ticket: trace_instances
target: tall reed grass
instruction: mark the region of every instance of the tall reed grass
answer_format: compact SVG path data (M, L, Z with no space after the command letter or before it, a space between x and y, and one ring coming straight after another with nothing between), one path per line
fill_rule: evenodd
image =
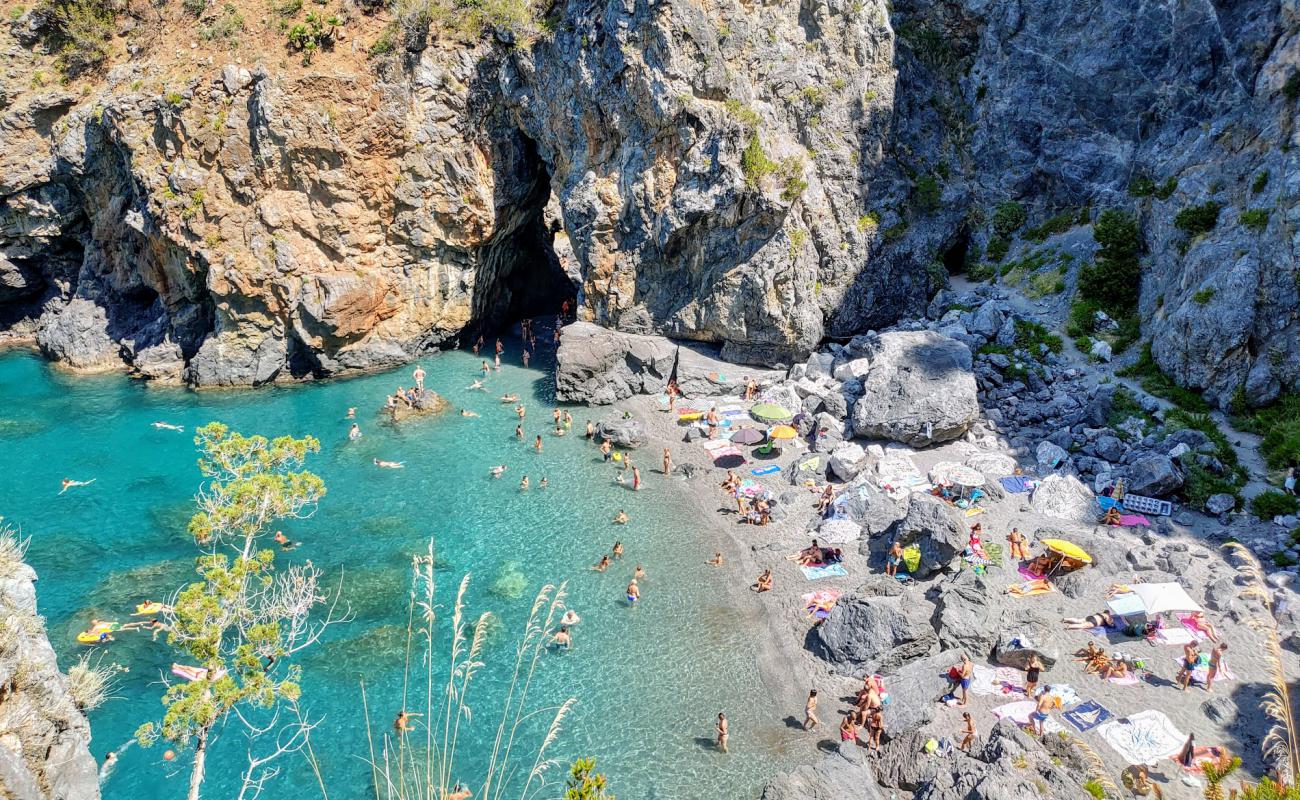
M403 679L403 711L418 716L412 730L404 733L381 721L378 736L363 683L361 687L375 800L441 800L455 795L459 777L477 772L477 785L470 787L478 800L526 799L535 797L545 784L546 772L558 763L547 755L560 733L562 723L576 701L571 697L556 705L535 705L529 695L558 621L565 611L566 584L543 586L536 596L515 651L511 679L497 713L492 749L486 763L469 765L459 762L460 735L475 721L469 694L476 674L484 667L484 641L494 616L486 612L471 620L466 616L465 597L470 581L468 574L461 579L451 611L450 641L440 642L437 627L436 583L434 575L434 549L431 541L426 553L412 558L412 585L408 603L407 643ZM533 720L547 721L540 743L532 739Z

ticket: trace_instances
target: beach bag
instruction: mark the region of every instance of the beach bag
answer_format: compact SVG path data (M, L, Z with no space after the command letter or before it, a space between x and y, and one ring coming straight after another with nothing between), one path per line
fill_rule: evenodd
M919 569L921 558L920 546L912 545L903 549L903 562L909 572L914 572Z

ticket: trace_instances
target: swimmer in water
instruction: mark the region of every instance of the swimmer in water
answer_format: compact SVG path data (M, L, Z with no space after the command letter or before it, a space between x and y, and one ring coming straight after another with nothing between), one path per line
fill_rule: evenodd
M529 479L527 475L522 478L519 486L520 490L528 490L530 486Z
M542 438L540 434L538 434L535 439L534 448L536 452L540 454L543 449L543 443Z
M642 580L646 579L646 574L642 566L638 564L634 570L633 581Z
M66 478L62 480L62 487L59 494L62 494L71 488L87 486L95 482L95 477L88 481L79 481Z
M591 569L595 571L604 572L610 565L611 561L609 555L603 555L598 563Z
M381 468L392 469L399 469L404 468L404 462L395 462L382 460L375 458L372 463Z
M471 790L461 784L457 783L453 788L450 793L446 794L444 800L468 800L473 797Z
M462 408L460 411L460 415L463 417L477 417L480 415L475 412Z
M567 626L572 626L579 623L582 619L571 609L566 611L561 620L561 624Z
M290 540L284 535L282 531L277 530L273 538L275 542L279 544L284 551L288 551L294 549L297 545L297 543Z
M717 552L712 560L705 561L706 565L717 567L724 565L724 560L721 553Z
M515 407L515 412L520 420L524 420L526 413L526 407L522 404L520 404Z
M354 419L356 412L356 407L349 407L347 413L347 419Z
M467 386L467 390L479 390L486 391L485 387L482 380L475 380L471 385Z
M613 557L621 559L624 554L624 548L621 541L617 541L613 544L612 551Z
M485 378L490 373L491 369L487 361L483 360L481 363L481 370Z
M170 423L157 421L152 424L154 428L184 432L184 427Z
M492 478L500 478L504 472L508 469L507 465L498 465L491 468L489 471Z
M625 511L620 509L613 520L614 524L624 525L628 523L629 518Z
M515 436L517 440L522 440L524 436L522 425L517 425L515 431Z
M518 395L512 393L504 395L499 398L501 403L513 403L518 401Z
M350 441L358 441L362 436L358 423L353 423L350 429L348 437Z
M412 730L411 719L422 715L418 714L412 714L402 709L397 716L394 722L394 729L400 736Z
M548 488L549 484L548 479L543 475L539 483L539 488L543 489Z
M572 649L572 638L566 626L562 626L553 636L553 641L557 648L568 651Z
M635 607L640 598L640 592L635 577L630 582L626 590L626 598L630 607Z

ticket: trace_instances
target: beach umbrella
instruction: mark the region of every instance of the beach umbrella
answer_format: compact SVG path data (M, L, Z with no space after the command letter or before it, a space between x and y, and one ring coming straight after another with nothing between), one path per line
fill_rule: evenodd
M784 422L792 419L792 413L783 407L772 403L761 403L754 406L750 409L750 414L756 419L763 422Z
M1087 564L1092 563L1092 557L1085 551L1077 545L1071 542L1060 539L1044 539L1041 543L1050 550L1068 558Z
M793 439L799 434L793 427L786 425L779 425L770 431L769 435L773 440L786 439Z
M1190 612L1203 610L1178 583L1134 584L1130 586L1131 591L1140 599L1147 614L1152 615L1170 612Z
M761 429L745 427L738 430L730 436L730 441L737 444L748 445L753 445L761 442L767 437Z

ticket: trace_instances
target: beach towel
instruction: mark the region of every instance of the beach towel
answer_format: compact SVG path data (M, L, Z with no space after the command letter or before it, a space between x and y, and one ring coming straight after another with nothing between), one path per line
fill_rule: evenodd
M1191 614L1178 614L1177 617L1186 629L1199 641L1205 641L1208 637L1206 632L1201 628L1198 620Z
M993 709L992 713L999 719L1009 719L1023 727L1028 726L1031 714L1035 711L1036 705L1035 700L1022 700L1009 703ZM1053 717L1049 716L1043 725L1044 733L1049 734L1057 733L1065 731L1064 726Z
M1112 677L1107 679L1107 682L1121 686L1126 686L1137 685L1141 681L1134 672L1130 671L1122 677Z
M1022 597L1039 595L1054 592L1054 587L1047 581L1043 579L1036 579L1020 584L1013 584L1007 587L1008 593L1016 597Z
M1047 693L1057 698L1059 702L1059 707L1071 706L1081 701L1081 697L1077 693L1069 684L1052 684L1047 686Z
M1182 645L1191 643L1197 640L1195 636L1185 628L1180 627L1176 628L1162 628L1149 638L1156 644L1171 645Z
M1147 710L1100 725L1096 731L1121 757L1124 763L1155 765L1161 760L1177 753L1186 741L1187 735L1177 729L1165 714L1156 710Z
M1150 522L1145 516L1138 514L1124 514L1120 516L1120 525L1127 527L1135 527L1137 526L1150 527Z
M1019 671L1006 667L994 668L975 664L970 689L971 693L986 695L1024 695L1023 686L1019 683L1024 676Z
M805 610L809 616L819 619L824 619L828 617L832 609L842 595L842 589L832 588L803 594L802 598L805 604Z
M1095 701L1089 700L1062 714L1063 718L1081 733L1092 729L1112 719L1114 714Z
M1192 681L1199 684L1204 685L1208 676L1208 657L1203 654L1201 660L1192 672ZM1234 681L1238 678L1228 667L1227 663L1221 662L1219 669L1215 676L1215 683ZM1182 668L1182 657L1176 657L1172 660Z
M968 517L984 513L986 512L986 509L979 507L967 508L964 515Z
M762 476L776 473L781 471L781 467L777 465L769 465L764 467L752 469L751 474L755 476Z
M1113 508L1118 508L1122 511L1124 510L1121 502L1112 497L1102 496L1098 495L1095 499L1099 506L1103 511L1107 511Z
M1008 476L1000 479L1000 483L1007 492L1012 493L1028 493L1033 487L1033 480L1021 476Z
M1203 773L1204 766L1218 764L1224 757L1226 752L1223 748L1216 746L1198 746L1193 749L1192 765L1188 768L1177 761L1181 750L1168 758L1178 764L1181 770L1188 773Z
M700 441L700 445L704 450L712 453L722 449L732 448L731 442L725 439L705 439Z
M847 570L841 564L834 564L823 566L800 566L807 580L818 580L826 578L848 576Z
M1017 572L1028 581L1041 580L1041 576L1035 574L1029 570L1028 566L1021 565L1023 566L1018 567Z

